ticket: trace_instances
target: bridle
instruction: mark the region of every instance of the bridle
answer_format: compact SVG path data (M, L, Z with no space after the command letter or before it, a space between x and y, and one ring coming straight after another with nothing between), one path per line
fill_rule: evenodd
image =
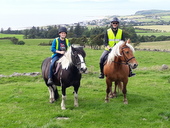
M128 62L136 57L134 57L134 56L130 58L128 58L125 54L123 50L125 48L130 48L128 46L122 47L122 53L125 61L122 61L126 63L118 62L112 61L115 63L123 64L128 65Z
M82 68L79 68L79 65L83 64L81 63L86 63L84 62L76 62L78 63L74 64L77 69L80 70Z
M80 62L82 61L78 62L77 61L77 57L74 56L79 56L74 54L74 53L71 53L74 57L76 61L76 63L73 63L78 70L79 68L78 69L79 65L81 65L82 63L86 63L84 62Z

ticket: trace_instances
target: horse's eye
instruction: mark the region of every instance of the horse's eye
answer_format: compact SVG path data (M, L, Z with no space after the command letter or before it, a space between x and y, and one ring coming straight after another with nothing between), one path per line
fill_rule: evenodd
M130 51L126 51L126 54L130 53L128 52Z

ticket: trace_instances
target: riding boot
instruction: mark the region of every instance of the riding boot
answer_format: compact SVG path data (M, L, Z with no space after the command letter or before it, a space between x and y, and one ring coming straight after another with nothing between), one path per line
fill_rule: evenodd
M103 67L104 67L103 63L100 63L100 72L101 72L99 76L100 79L103 79L104 78Z
M135 73L132 73L132 70L129 66L130 72L129 73L129 77L132 77L136 75Z
M48 84L52 85L53 83L53 82L52 78L49 78L47 82L47 84Z
M47 84L51 84L50 85L54 84L53 82L53 78L52 80L54 74L54 70L53 72L56 61L60 58L58 56L54 56L56 57L52 58L50 65L50 67L49 71Z

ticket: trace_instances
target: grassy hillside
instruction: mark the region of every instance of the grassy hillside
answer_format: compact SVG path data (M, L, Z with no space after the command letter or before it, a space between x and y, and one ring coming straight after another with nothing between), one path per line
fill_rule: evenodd
M140 28L147 29L160 30L163 32L170 32L170 25L150 25L148 26L134 26L134 28Z
M122 21L122 22L125 21L125 22L128 21L130 22L127 22L127 25L133 25L135 28L142 28L147 30L139 32L138 29L136 29L137 34L140 35L146 35L150 36L152 35L159 36L163 35L165 36L169 36L170 28L170 10L143 10L135 13L135 15L123 16L118 17L123 20ZM157 30L157 32L154 32L150 30ZM132 23L132 24L130 23L131 21Z
M93 50L85 48L87 54L86 61L89 73L83 75L79 92L79 107L75 108L73 105L73 88L71 87L67 89L67 98L66 105L67 109L63 112L60 108L61 98L53 104L48 103L49 96L47 88L42 80L41 76L33 77L24 76L4 78L0 78L0 91L1 95L0 102L0 121L1 119L0 127L7 128L14 128L18 127L25 128L88 128L109 128L113 127L120 128L146 128L150 127L159 128L170 128L170 112L169 95L170 89L169 85L170 81L170 77L169 73L170 69L166 70L160 70L162 64L166 64L170 67L170 53L158 52L136 51L135 56L139 63L139 67L133 71L137 74L137 76L130 78L127 88L128 93L127 96L129 102L128 106L123 104L123 96L120 92L117 98L111 99L109 103L104 103L105 93L106 87L105 80L98 79L99 68L98 65L100 56L103 50ZM0 48L1 46L0 55L1 60L0 67L0 74L9 75L15 72L40 72L41 63L43 59L51 55L50 48L49 46L38 46L37 44L38 40L27 40L26 44L22 46L14 45L7 41L0 42ZM69 119L58 119L58 117L66 117ZM58 87L60 95L62 90Z
M170 14L170 10L141 10L143 11L138 11L134 14L137 15L155 15L158 14L156 15L161 14Z

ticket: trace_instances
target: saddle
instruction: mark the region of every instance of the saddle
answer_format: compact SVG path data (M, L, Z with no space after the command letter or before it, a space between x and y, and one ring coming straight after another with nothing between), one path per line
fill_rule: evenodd
M104 65L107 63L108 53L104 58L103 66Z

